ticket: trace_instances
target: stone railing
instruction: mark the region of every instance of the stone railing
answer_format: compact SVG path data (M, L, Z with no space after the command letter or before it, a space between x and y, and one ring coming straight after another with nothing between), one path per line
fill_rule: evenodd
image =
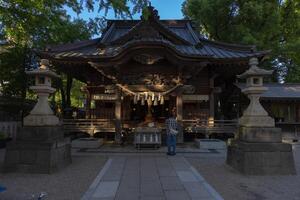
M7 121L1 122L0 120L0 132L2 132L6 134L8 134L6 135L14 140L16 138L17 132L21 127L22 125L23 124L19 121Z

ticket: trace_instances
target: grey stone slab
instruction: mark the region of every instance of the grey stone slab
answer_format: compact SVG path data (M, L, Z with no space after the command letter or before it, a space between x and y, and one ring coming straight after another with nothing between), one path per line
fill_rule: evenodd
M140 171L138 170L134 171L123 171L122 178L124 179L132 177L139 177L140 175Z
M140 171L140 169L138 168L136 169L124 169L123 171L123 175L130 174L132 174L139 175Z
M163 196L163 192L160 182L156 180L157 181L142 181L141 184L141 196Z
M197 179L195 175L190 171L177 171L177 174L179 178L182 182L197 182Z
M109 168L105 174L103 175L102 180L105 181L119 181L121 179L122 173L124 168L125 160L124 158L120 158L116 157L117 158L112 159L112 161Z
M138 200L140 195L139 193L139 189L135 189L123 188L119 188L116 195L116 199L125 200L136 200L134 199Z
M163 196L144 196L146 197L141 197L140 200L165 200L165 197Z
M144 181L159 181L159 176L157 175L145 175L140 177L142 178L139 180Z
M109 169L104 175L102 179L104 181L119 181L121 178L122 174L122 170L111 170Z
M115 200L140 200L139 196L135 197L137 196L132 197L134 196L119 196L114 199Z
M151 164L145 165L140 165L140 169L143 170L147 170L148 171L149 170L150 171L154 169L156 169L156 167L155 163Z
M165 191L166 200L191 200L191 199L188 194L185 190L175 190L177 191L167 190L169 191Z
M157 171L158 170L153 170L149 171L145 170L141 170L140 176L141 180L159 180L159 175Z
M168 158L166 157L162 157L164 158L156 158L155 162L156 160L156 165L159 166L170 166L171 164Z
M205 181L205 182L202 183L205 188L215 200L224 200L222 196L209 184Z
M135 171L140 169L140 165L138 164L130 164L126 163L124 167L124 171Z
M130 189L139 189L140 185L139 177L133 177L131 178L126 179L122 178L122 179L119 186L119 190L120 188L123 189L123 188Z
M173 167L176 171L181 171L190 169L189 168L189 166L184 163L175 163L174 162Z
M201 197L194 197L196 198L191 198L191 200L217 200L215 198L211 197L206 198L205 196L205 198Z
M82 200L86 200L90 199L90 197L93 193L96 188L100 182L102 178L109 168L112 162L112 159L108 159L103 167L97 176L94 180L92 184L91 184L89 188L85 193L81 199Z
M93 198L89 198L89 200L114 200L114 198L95 198L91 197Z
M109 181L105 182L100 182L93 194L92 197L93 198L114 198L116 194L118 188L119 182L117 181L112 181L108 182Z
M184 188L181 182L178 177L161 177L160 179L162 186L163 190L183 190Z
M169 176L174 177L172 176L177 176L176 171L172 168L158 168L158 173L160 177L164 177L167 176L167 177Z
M187 192L188 193L190 197L195 198L212 198L211 194L206 189L204 185L198 182L183 182L184 187Z
M185 160L184 158L180 157L176 158L170 158L170 161L172 165L175 170L188 170L190 166Z

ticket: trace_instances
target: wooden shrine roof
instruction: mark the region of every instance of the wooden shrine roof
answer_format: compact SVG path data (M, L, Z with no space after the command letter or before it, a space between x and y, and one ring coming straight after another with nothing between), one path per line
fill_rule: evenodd
M70 44L65 44L53 46L49 46L45 51L39 52L41 56L55 59L70 60L76 60L93 61L105 58L114 58L126 54L126 52L133 50L154 49L160 48L165 49L180 57L214 60L223 60L227 59L232 60L246 60L253 57L263 58L269 51L257 51L254 46L243 46L234 44L230 44L213 41L207 39L198 33L190 20L160 20L154 8L150 6L149 9L151 13L150 17L146 21L142 15L141 20L109 20L106 29L100 38L84 41L77 42Z
M261 98L267 100L300 100L300 84L298 83L293 83L295 84L289 83L284 84L274 83L267 83L263 85L269 89L261 95ZM242 83L238 83L237 86L241 89L245 88L246 85Z

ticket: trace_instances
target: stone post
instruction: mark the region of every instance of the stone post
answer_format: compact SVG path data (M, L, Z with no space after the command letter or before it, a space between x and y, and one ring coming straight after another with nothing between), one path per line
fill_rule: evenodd
M267 90L267 88L263 86L263 77L271 75L273 71L257 68L258 62L257 58L252 58L249 63L250 67L247 71L237 77L246 79L246 87L241 91L246 94L250 100L250 104L244 112L242 117L239 120L239 130L236 139L230 141L227 153L227 164L244 174L253 175L275 175L294 174L296 173L294 163L292 148L290 144L282 143L281 129L275 127L274 119L270 117L261 105L259 99L261 94Z

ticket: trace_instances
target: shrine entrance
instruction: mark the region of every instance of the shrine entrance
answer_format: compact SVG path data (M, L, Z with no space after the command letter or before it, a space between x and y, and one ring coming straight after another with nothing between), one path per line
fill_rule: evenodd
M109 20L101 38L71 44L52 46L38 53L44 58L50 59L53 65L59 70L87 84L82 90L86 95L85 110L85 119L81 119L75 122L68 122L72 130L86 130L91 135L98 133L107 133L114 134L114 140L119 143L124 130L135 130L139 127L141 132L147 129L151 132L160 130L163 136L165 127L164 122L170 110L176 107L176 116L180 126L177 141L182 143L184 134L188 135L201 133L211 129L219 131L215 115L223 106L219 96L233 91L226 91L227 85L233 85L236 75L245 71L248 67L249 58L254 57L263 59L266 53L262 51L256 51L253 46L244 46L221 43L214 41L210 41L199 34L190 20L160 20L158 12L150 5L147 17L141 16L141 20ZM220 130L224 129L222 120Z
M170 108L170 104L169 100L165 100L163 104L153 102L151 105L148 105L148 101L143 104L141 102L137 102L137 104L134 104L134 101L131 101L131 109L130 120L141 123L146 121L146 117L151 115L152 118L154 122L160 123L164 123L165 119L168 117Z

